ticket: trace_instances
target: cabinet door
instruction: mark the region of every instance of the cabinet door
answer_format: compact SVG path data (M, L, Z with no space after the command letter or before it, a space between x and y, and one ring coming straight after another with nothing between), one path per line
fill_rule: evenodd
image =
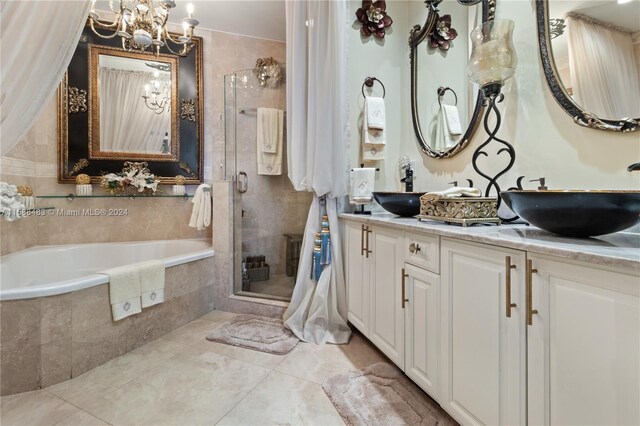
M440 276L411 265L405 264L405 275L406 297L408 301L405 305L405 374L434 398L438 399L439 318L440 314L439 306L440 302Z
M523 303L525 253L519 251L502 249L450 239L442 239L441 268L441 386L440 403L461 424L515 425L526 423L525 377L526 373L526 345ZM506 313L506 298L510 284L510 302L517 305L511 309L509 318ZM507 273L506 260L508 255L514 268Z
M528 419L530 425L587 425L640 424L640 298L639 277L568 263L555 261L542 257L530 256L531 264L538 272L532 273L532 309L539 311L531 317L532 325L528 327Z
M370 259L371 263L370 292L370 332L369 339L398 366L402 369L404 368L404 310L402 306L402 287L403 249L404 235L402 231L376 227L369 239L371 252Z
M364 225L360 223L348 222L345 222L345 252L346 271L345 275L347 291L348 309L348 320L366 336L369 336L369 262L363 253L364 237Z

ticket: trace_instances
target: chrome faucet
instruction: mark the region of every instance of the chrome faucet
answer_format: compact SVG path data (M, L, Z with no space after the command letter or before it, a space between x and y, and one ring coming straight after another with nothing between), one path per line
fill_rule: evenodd
M635 163L628 166L627 171L630 172L636 171L640 171L640 161L639 163Z
M405 177L401 179L401 183L405 183L405 192L413 192L413 183L415 178L414 175L414 171L412 168L411 163L407 163L406 165L402 167L404 169L405 173Z

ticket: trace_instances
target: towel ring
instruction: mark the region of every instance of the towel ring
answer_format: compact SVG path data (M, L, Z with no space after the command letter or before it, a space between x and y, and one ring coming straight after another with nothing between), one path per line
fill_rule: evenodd
M385 98L386 92L385 86L384 85L380 80L375 77L367 77L364 82L362 86L362 91L363 97L367 97L364 90L365 86L369 87L369 88L373 87L373 86L376 80L381 85L383 90L383 94L382 98Z
M456 92L452 89L449 87L442 87L442 86L437 89L438 98L438 102L440 106L442 105L441 101L443 96L444 96L447 91L451 91L455 98L455 106L457 106L458 101Z

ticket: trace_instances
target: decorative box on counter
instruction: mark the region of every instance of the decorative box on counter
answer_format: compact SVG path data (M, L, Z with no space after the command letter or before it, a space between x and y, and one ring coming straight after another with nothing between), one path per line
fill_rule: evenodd
M500 220L497 215L497 198L493 197L471 197L445 198L433 199L426 194L420 198L420 215L417 216L419 220L425 219L450 223L460 224L466 226L478 223L493 223L500 224Z

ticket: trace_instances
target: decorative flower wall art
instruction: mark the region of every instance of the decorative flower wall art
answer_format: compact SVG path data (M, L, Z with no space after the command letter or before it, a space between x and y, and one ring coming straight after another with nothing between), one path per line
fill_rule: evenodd
M386 12L386 2L383 0L374 1L368 0L362 0L362 7L356 11L356 19L362 24L361 31L362 34L367 37L373 35L377 38L384 38L386 33L386 29L392 25L393 21L391 17Z
M450 42L456 38L458 34L456 30L451 25L451 15L447 14L437 18L435 27L430 36L430 46L433 48L438 48L445 51L449 50L450 46Z

